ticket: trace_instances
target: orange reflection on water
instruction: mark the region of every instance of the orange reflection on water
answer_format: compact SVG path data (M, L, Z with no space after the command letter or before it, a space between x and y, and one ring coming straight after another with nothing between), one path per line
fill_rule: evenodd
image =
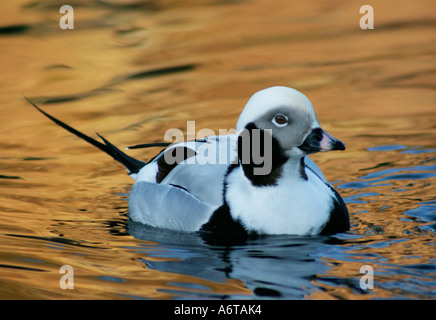
M0 107L0 199L0 297L34 299L106 299L139 297L165 299L202 293L218 297L227 295L253 297L252 291L239 279L207 280L197 276L154 270L143 261L172 260L131 249L146 243L127 234L125 226L128 194L132 181L119 164L50 123L25 102L23 95L31 97L54 115L90 135L97 131L120 147L146 142L161 141L167 128L186 128L186 120L196 120L196 128L227 129L234 127L238 116L249 96L259 89L275 85L287 85L303 91L312 100L323 128L347 143L347 151L313 156L327 177L339 186L343 183L360 181L361 177L385 168L411 168L434 161L434 153L367 152L373 146L400 145L430 149L436 148L434 70L436 3L432 1L408 2L388 1L373 4L375 12L375 30L359 29L359 4L345 1L292 3L280 1L175 1L69 1L75 10L75 30L59 29L59 3L55 1L3 1L0 5L0 89L2 100ZM352 299L387 298L400 293L381 287L366 295L346 285L328 282L324 279L359 279L360 254L374 254L374 270L387 269L380 259L399 266L428 263L434 256L432 235L419 228L432 222L404 220L406 211L418 207L421 202L434 200L434 178L416 180L390 180L388 185L339 189L344 198L355 196L363 201L349 203L354 233L367 236L366 241L373 244L394 239L387 247L353 247L358 241L349 243L350 260L323 259L329 270L312 281L320 290L305 297ZM76 278L74 291L59 289L59 267L65 264L74 266ZM403 279L404 274L376 274L376 283ZM158 150L131 150L128 154L143 159L150 159Z

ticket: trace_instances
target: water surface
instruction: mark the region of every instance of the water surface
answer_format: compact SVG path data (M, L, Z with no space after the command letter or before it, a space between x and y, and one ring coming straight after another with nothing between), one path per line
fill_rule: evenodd
M0 298L5 299L297 299L436 299L435 231L436 227L436 122L435 103L436 7L433 1L406 2L388 1L374 4L375 30L359 29L359 4L344 1L299 3L284 1L140 1L69 1L75 12L75 30L59 29L59 4L55 1L21 0L2 3L0 12ZM275 236L228 248L211 245L195 234L168 232L129 223L126 201L133 182L125 173L124 168L99 151L54 125L27 104L22 95L33 99L50 113L89 135L99 132L119 147L162 140L167 128L186 129L186 121L196 121L196 129L209 128L215 131L233 128L246 101L253 92L274 85L292 86L307 95L313 103L323 128L346 143L347 151L313 155L314 159L344 198L351 214L352 231L332 237ZM62 290L59 285L61 265L71 265L74 270L74 290ZM361 266L371 266L374 272L374 289L361 289ZM159 150L131 150L128 154L141 159L150 159Z

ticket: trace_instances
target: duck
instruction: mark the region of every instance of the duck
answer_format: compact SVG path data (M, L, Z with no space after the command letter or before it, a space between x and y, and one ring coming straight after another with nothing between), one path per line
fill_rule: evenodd
M321 128L312 103L304 94L294 88L275 86L253 93L239 116L234 134L209 136L203 138L173 143L149 143L132 146L126 149L164 147L157 155L147 162L135 159L119 149L98 133L101 142L75 129L44 111L28 98L28 102L45 116L68 131L98 148L126 167L130 176L135 180L129 196L128 216L131 221L151 227L187 232L198 232L208 238L232 240L251 239L269 235L297 235L301 236L330 235L348 231L350 227L349 211L340 194L327 180L321 170L309 156L314 153L345 149L345 144Z

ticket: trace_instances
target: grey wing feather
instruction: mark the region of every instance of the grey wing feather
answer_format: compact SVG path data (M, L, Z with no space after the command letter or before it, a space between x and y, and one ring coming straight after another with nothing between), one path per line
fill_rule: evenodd
M138 181L132 188L129 200L129 216L134 221L149 225L154 227L185 231L198 231L203 224L207 222L212 214L218 208L207 204L185 190L174 186L152 183L144 181Z
M211 136L205 138L206 143L195 144L193 148L196 152L196 156L187 159L173 169L162 182L164 184L171 184L180 186L186 189L204 202L214 206L220 206L223 202L223 190L225 174L229 165L236 159L236 143L237 137L234 135L225 135L221 136Z
M329 183L325 177L321 170L314 161L309 158L310 157L305 157L304 160L305 166L320 178L324 183L329 184Z
M175 167L161 183L161 184L176 185L184 188L204 202L214 206L220 206L223 202L223 187L224 177L228 167L228 164L212 164L196 165L182 164Z
M174 144L169 147L141 170L136 178L136 182L143 181L156 183L156 175L158 171L157 159L173 148L178 147L185 147L195 151L196 155L185 160L173 168L160 183L163 185L176 185L186 190L191 194L198 198L203 202L212 206L220 206L223 202L223 189L224 177L229 165L236 157L236 141L237 137L233 135L225 136L210 136L201 141L191 141Z

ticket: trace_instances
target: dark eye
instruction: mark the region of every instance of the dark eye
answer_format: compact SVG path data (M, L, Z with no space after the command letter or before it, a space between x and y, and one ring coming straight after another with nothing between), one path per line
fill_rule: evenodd
M279 127L283 127L287 125L288 123L288 119L285 115L281 114L276 114L278 115L275 115L272 121L272 123Z

